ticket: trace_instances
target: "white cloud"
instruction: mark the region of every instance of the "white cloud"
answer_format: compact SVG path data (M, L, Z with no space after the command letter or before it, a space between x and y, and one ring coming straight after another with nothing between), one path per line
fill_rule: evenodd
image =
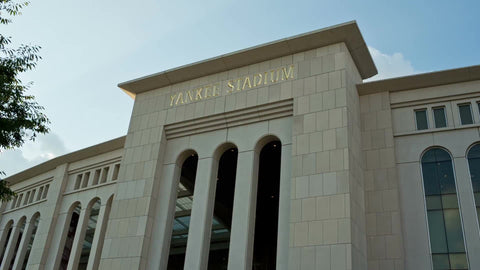
M29 141L24 144L22 148L0 152L0 171L2 171L8 176L12 175L26 169L68 152L63 142L58 135L51 133L46 135L41 135L34 141Z
M404 57L402 53L397 52L390 55L383 53L377 49L372 47L368 47L376 66L378 70L378 74L371 78L365 81L381 80L394 77L405 76L420 73L420 71L414 69L410 61Z

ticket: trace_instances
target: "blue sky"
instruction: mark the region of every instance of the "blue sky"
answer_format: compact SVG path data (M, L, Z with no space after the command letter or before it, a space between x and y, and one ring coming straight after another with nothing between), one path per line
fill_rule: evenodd
M13 37L14 42L36 44L42 46L41 54L43 58L35 70L22 75L23 80L35 82L30 91L44 108L51 121L51 131L49 135L39 137L34 143L28 142L20 150L0 152L0 169L10 175L56 156L124 135L127 131L133 100L117 87L118 83L164 70L248 47L352 20L356 20L379 69L379 74L376 79L480 64L480 3L476 1L257 1L165 1L161 0L131 1L117 0L91 1L32 0L31 4L9 25L0 27L0 31Z

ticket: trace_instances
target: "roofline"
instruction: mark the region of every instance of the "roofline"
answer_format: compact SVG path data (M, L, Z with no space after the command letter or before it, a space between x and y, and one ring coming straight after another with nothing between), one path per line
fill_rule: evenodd
M66 163L70 163L88 158L119 149L124 147L126 135L118 138L114 139L95 145L73 152L54 158L40 164L27 169L1 180L6 181L11 185L18 183L22 181L47 172L53 170L58 166Z
M480 80L480 65L459 68L413 75L381 80L357 84L357 88L359 95L364 95L388 91L390 92L399 91L436 86L456 83L476 80Z
M365 79L377 74L377 70L366 44L355 20L348 22L317 30L271 42L241 50L171 69L118 84L118 86L131 96L135 96L136 94L197 78L268 60L320 47L328 46L332 44L344 42L349 50L362 78Z

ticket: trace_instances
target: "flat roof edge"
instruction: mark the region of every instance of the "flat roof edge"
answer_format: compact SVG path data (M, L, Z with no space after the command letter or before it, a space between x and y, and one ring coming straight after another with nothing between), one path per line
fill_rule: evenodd
M124 147L126 136L123 136L104 142L57 157L49 160L37 165L15 174L6 178L2 179L2 181L7 181L11 185L18 183L22 181L52 170L61 164L70 163L92 157L98 155L116 150Z
M164 71L124 82L117 85L131 96L151 90L209 75L284 56L300 52L341 42L345 42L359 71L362 78L365 79L377 74L377 70L356 21L348 22L277 40L204 60L185 65Z
M456 83L476 80L480 80L480 65L444 70L412 75L387 79L357 84L357 90L360 95L364 95L377 93L387 91L391 92L408 90Z

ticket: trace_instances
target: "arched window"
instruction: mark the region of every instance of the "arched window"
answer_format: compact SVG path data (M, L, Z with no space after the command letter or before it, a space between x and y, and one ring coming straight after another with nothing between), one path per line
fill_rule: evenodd
M81 208L80 204L77 204L71 213L69 225L65 242L62 255L59 269L67 269L67 267L69 260L77 227L80 215Z
M19 222L18 227L17 227L19 231L14 248L12 257L11 258L8 270L12 269L17 255L18 250L22 237L23 236L25 227L26 219L25 217L22 217Z
M473 191L477 213L477 217L480 225L480 144L476 144L476 145L472 147L469 151L467 156L468 160L470 173L471 177Z
M3 259L5 255L6 249L8 245L12 231L12 229L13 221L9 221L6 226L3 233L7 235L4 236L4 243L0 256L0 267L3 263Z
M37 230L40 218L40 216L39 214L35 214L37 215L33 217L31 221L32 226L33 226L27 245L26 250L23 261L22 266L22 270L26 269L29 257L33 244Z
M438 148L434 148L427 151L423 156L421 161L426 202L433 266L433 270L440 269L468 269L468 265L465 250L463 232L459 210L454 174L451 157L445 150Z
M80 270L87 269L88 262L90 254L94 236L96 228L101 205L100 199L97 199L93 204L90 210L90 215L88 221L84 239L78 267L77 269Z
M231 147L222 154L219 161L217 176L213 218L212 223L212 228L209 253L208 265L208 269L227 269L232 219L234 196L237 163L238 151L236 147Z
M183 162L181 170L181 175L177 191L177 195L174 219L170 245L170 252L168 262L167 269L183 269L184 265L186 249L193 199L196 173L197 169L198 158L198 154L192 154Z
M278 230L279 194L280 188L281 150L281 145L280 141L274 141L265 145L261 150L259 158L258 181L256 205L254 241L253 258L253 269L276 269L277 238Z

